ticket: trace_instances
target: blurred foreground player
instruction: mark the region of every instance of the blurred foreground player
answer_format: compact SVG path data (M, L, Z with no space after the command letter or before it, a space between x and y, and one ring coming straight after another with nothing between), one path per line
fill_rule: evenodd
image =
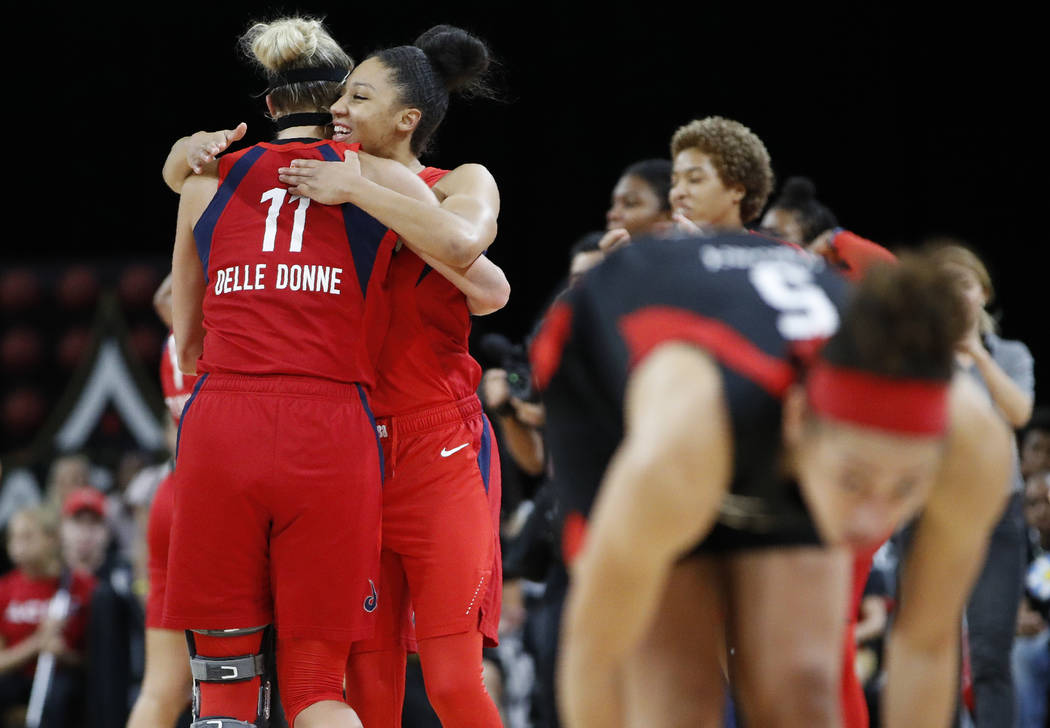
M343 674L352 641L372 635L378 575L381 484L380 451L365 389L373 384L375 346L385 330L387 303L382 284L396 235L354 206L325 206L291 194L277 179L277 169L297 157L340 160L355 147L323 139L327 105L336 97L351 61L316 20L291 18L253 26L241 41L266 72L271 87L266 102L278 126L277 138L231 154L183 185L173 258L173 319L180 369L200 377L182 416L175 474L175 499L163 624L187 630L196 691L194 713L198 726L266 725L270 685L265 672L275 619L277 665L286 715L295 728L360 726L357 716L343 700ZM437 204L427 185L395 163L388 178L421 200Z
M569 726L718 725L724 698L720 660L724 632L737 651L728 669L748 724L767 726L836 726L850 564L849 550L881 540L904 518L922 509L916 548L904 569L901 609L888 650L887 726L946 725L953 702L958 617L1003 497L1009 464L1009 436L985 400L965 381L952 381L952 349L963 324L962 305L946 275L922 260L874 270L850 297L844 282L821 262L753 235L655 241L615 254L553 307L533 348L534 369L545 390L555 480L566 508L565 553L578 551L566 619L560 683L563 713ZM594 513L584 542L582 532L593 501Z

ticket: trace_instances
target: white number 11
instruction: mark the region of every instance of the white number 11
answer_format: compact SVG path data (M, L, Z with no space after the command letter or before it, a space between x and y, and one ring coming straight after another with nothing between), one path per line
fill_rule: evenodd
M283 188L274 188L265 192L262 196L260 202L271 201L267 214L264 237L262 247L263 252L274 252L277 229L277 220L282 206L287 196L287 190ZM294 195L287 198L289 203L298 199L298 204L293 217L293 224L289 252L301 252L303 233L305 226L306 212L311 202L310 198Z

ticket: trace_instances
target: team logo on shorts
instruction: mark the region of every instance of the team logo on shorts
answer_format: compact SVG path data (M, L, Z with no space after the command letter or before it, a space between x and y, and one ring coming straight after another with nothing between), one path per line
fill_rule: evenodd
M377 607L378 601L378 597L375 585L373 581L368 579L372 594L364 599L363 607L366 612L374 612Z

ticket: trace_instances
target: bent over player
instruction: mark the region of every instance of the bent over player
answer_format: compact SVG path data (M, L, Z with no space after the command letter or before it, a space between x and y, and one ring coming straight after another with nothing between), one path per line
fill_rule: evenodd
M566 512L566 554L577 551L564 632L560 687L568 726L717 725L724 700L721 660L725 635L736 648L728 669L748 724L767 726L838 726L838 691L850 564L848 550L880 540L909 515L921 512L915 549L904 567L901 610L889 645L888 726L946 726L953 701L958 618L1003 497L1009 464L1009 436L987 403L966 381L952 379L952 348L965 319L949 279L923 260L875 270L852 292L821 262L751 235L657 241L629 248L611 257L552 309L532 349L536 376L544 386L555 477Z

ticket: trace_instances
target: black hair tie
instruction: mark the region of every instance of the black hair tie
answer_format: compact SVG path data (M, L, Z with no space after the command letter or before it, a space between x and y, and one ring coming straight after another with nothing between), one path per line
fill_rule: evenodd
M299 83L315 81L344 82L349 74L349 69L329 67L314 67L312 68L292 69L276 74L272 80L267 91L268 93L280 87Z
M333 118L330 113L310 112L302 112L285 115L275 120L275 123L278 130L283 130L297 126L326 126L333 123Z

